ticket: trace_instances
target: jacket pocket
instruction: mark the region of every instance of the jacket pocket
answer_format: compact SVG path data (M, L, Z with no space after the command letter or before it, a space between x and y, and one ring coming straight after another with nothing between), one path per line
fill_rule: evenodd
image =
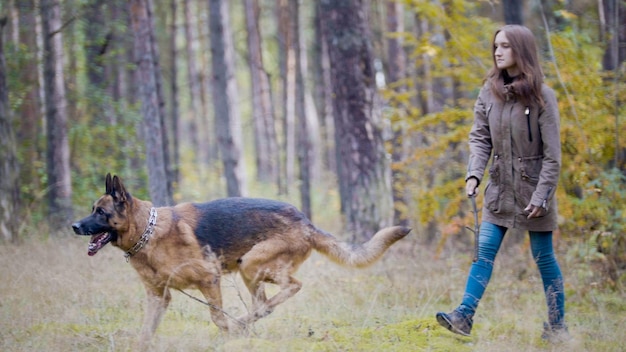
M487 208L491 211L495 213L499 213L501 208L500 201L500 188L501 190L500 181L500 159L498 154L495 154L491 166L489 170L489 181L485 190L485 203Z
M519 177L522 179L517 182L518 186L518 205L524 209L529 204L535 191L539 181L539 177L542 167L543 156L534 156L530 157L522 157L518 159L520 162Z
M489 173L490 179L492 183L500 184L500 155L496 153L495 152L493 159L493 160L489 169Z
M500 213L500 186L494 183L490 180L487 185L485 191L485 205L491 212L496 213Z
M537 156L525 157L518 158L520 165L520 175L522 179L528 182L533 183L536 185L538 182L542 167L543 158L542 154Z

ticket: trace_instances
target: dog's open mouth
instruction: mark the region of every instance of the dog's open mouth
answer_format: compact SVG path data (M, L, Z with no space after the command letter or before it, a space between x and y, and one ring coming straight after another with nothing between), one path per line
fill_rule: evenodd
M97 234L92 236L88 247L88 255L91 256L95 255L100 249L111 241L112 237L110 233L106 232L104 233Z

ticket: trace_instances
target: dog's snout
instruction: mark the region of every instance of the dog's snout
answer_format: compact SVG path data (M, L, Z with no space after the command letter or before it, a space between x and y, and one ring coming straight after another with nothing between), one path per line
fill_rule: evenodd
M76 222L72 224L72 227L75 234L82 234L81 231L81 226L80 222Z

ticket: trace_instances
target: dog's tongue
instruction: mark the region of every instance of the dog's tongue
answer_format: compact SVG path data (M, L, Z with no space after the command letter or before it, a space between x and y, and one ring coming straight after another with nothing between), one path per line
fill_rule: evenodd
M111 237L109 233L107 232L108 233L103 233L95 235L92 236L89 244L88 251L87 255L91 256L95 255L100 249L110 241Z

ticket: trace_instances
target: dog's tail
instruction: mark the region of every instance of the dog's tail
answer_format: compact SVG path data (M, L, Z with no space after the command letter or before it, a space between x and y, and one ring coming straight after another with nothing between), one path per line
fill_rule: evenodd
M312 237L313 247L319 252L323 254L333 261L339 264L348 266L361 268L372 264L377 261L392 244L406 236L411 230L411 228L400 226L394 226L381 229L368 241L362 244L352 244L339 241L331 235L316 228Z

